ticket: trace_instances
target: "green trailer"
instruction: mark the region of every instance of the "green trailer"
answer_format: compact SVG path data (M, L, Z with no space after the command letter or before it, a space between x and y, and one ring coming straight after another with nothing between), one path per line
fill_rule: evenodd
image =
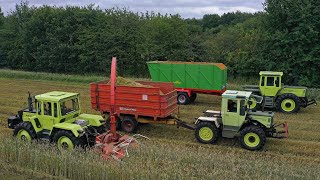
M227 80L227 68L224 64L220 63L196 62L188 62L166 61L152 61L147 63L150 75L151 75L152 81L167 82L173 82L178 93L177 99L179 104L187 104L194 101L196 99L197 93L219 95L223 94L226 90Z

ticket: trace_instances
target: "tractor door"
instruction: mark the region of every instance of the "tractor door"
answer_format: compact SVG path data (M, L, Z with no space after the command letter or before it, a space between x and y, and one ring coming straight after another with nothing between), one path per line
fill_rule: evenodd
M55 122L55 120L58 116L57 111L57 107L55 110L55 108L57 104L52 102L48 102L44 101L45 102L38 102L41 103L41 110L38 115L39 115L40 122L43 129L52 130L53 126Z
M222 136L225 137L229 138L233 138L235 135L239 130L239 121L240 115L239 117L240 109L240 100L238 99L226 99L228 98L222 100L226 102L222 103L227 106L223 108L224 111L222 117L223 125L223 129Z
M276 96L276 95L281 88L281 80L280 76L261 76L260 82L260 86L261 94L264 96L272 96L272 97Z

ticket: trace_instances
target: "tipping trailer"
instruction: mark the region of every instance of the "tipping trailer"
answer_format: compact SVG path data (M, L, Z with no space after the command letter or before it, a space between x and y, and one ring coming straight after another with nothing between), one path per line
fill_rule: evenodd
M166 61L152 61L147 63L150 75L151 75L152 81L169 82L173 82L178 94L177 98L178 104L188 104L196 99L198 93L217 95L222 95L226 91L227 81L227 68L224 64L220 63L198 62L188 62Z
M146 81L135 81L145 86L141 87L136 87L128 85L117 85L115 92L115 111L117 115L117 129L121 129L127 132L134 132L137 128L139 123L151 123L172 124L176 124L173 116L178 113L178 107L176 103L177 94L175 89L173 83L156 82ZM91 102L92 108L100 112L106 116L110 116L110 86L107 81L102 81L90 84L91 92Z

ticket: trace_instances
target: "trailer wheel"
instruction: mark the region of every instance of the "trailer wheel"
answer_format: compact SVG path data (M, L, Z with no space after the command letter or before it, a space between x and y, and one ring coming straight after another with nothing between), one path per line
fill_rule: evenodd
M178 105L179 104L184 105L189 104L190 100L190 98L187 93L183 92L179 92L177 98Z
M36 138L36 133L31 123L27 122L22 122L18 124L15 128L13 132L13 135L17 137L22 140L30 142L34 139Z
M196 93L192 93L190 97L190 102L194 102L197 97L197 94Z
M129 116L125 116L122 121L121 123L121 127L123 131L130 133L131 133L135 132L138 126L138 122L134 119L134 117Z
M120 130L121 128L121 120L117 115L116 120L116 130ZM108 117L106 121L106 125L109 130L110 130L110 117Z
M257 126L252 125L245 128L240 132L240 136L239 140L242 147L248 150L252 150L252 151L261 149L265 144L266 142L266 137L265 133L261 128Z
M219 131L213 123L209 122L201 122L196 125L195 134L195 136L198 141L198 142L206 144L214 143L218 140L219 136Z
M299 111L300 109L300 100L296 95L292 94L282 94L284 95L280 95L276 101L276 108L280 111L286 113L294 113Z

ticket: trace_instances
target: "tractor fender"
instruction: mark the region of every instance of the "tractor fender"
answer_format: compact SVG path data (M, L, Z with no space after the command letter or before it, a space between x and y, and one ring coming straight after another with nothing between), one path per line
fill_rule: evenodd
M60 123L53 125L53 128L50 134L50 136L54 136L55 133L60 130L64 130L71 131L74 136L77 137L81 134L80 133L84 132L83 128L80 125L68 123L62 122L64 123Z
M85 114L81 114L76 118L78 119L82 119L87 121L89 126L93 126L98 127L102 125L102 122L100 121L104 121L104 119L101 115Z
M196 120L195 124L197 124L201 122L206 122L204 121L209 122L213 122L218 129L220 126L219 121L218 123L218 118L216 117L200 117Z
M23 121L25 122L29 122L31 123L33 127L36 132L36 133L43 130L42 125L41 125L39 120L37 116L30 116L32 117L24 118Z

